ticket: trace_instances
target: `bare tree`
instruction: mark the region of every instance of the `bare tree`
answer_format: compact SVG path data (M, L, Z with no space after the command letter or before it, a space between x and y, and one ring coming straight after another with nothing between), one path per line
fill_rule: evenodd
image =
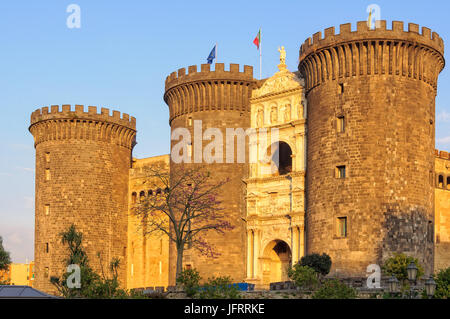
M217 181L213 180L211 174L199 167L195 168L181 168L171 173L165 168L156 166L148 169L147 176L157 191L150 195L140 198L131 211L138 217L145 236L157 232L165 234L175 245L177 252L176 279L182 270L183 254L186 246L195 248L202 254L212 257L219 255L204 237L205 233L212 231L223 234L225 230L229 230L235 228L228 222L218 197L220 189L229 180Z

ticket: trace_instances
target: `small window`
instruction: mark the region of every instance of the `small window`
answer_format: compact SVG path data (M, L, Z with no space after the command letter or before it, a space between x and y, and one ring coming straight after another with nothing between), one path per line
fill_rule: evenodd
M338 237L347 237L347 217L338 217L337 222L337 233Z
M343 94L344 92L344 83L339 83L339 94Z
M50 277L49 276L49 267L45 267L44 276L46 278Z
M336 178L342 179L346 178L346 166L344 165L340 166L337 166L336 169Z
M187 125L190 126L192 126L192 117L188 117L187 121Z
M135 192L132 193L132 199L131 197L132 204L135 204L136 202L137 197L137 193Z
M142 200L145 196L145 191L141 191L139 195L140 196L140 200Z
M45 180L48 181L50 180L50 169L46 169L45 172Z
M337 132L340 133L345 132L345 117L343 116L338 116L337 118L336 129L337 127Z
M49 253L49 243L46 243L45 246L46 253Z
M438 180L438 186L439 188L443 188L444 179L443 175L439 175Z
M49 163L50 161L50 152L46 152L45 155L46 162Z
M148 190L148 196L154 195L153 194L153 190Z
M190 264L186 264L185 267L186 270L188 270L192 269L192 265Z
M46 206L45 204L44 212L45 210L45 215L49 215L50 210L50 206L48 203Z

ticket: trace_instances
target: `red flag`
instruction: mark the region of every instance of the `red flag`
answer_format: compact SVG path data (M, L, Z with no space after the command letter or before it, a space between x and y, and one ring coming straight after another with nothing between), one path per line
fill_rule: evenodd
M260 31L259 29L258 33L253 42L257 47L258 51L260 46L261 40L261 38Z

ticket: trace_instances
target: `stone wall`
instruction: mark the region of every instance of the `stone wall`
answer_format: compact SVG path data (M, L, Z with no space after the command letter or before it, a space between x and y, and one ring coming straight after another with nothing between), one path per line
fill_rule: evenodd
M194 140L194 128L196 120L201 120L203 132L208 128L218 128L222 135L223 153L219 162L207 163L200 158L200 163L194 163L196 150L200 149L200 155L209 142L205 141L202 145L196 145L192 140L190 155L193 163L179 164L171 161L170 166L171 173L184 168L199 167L210 172L216 181L230 180L220 189L223 195L219 198L222 207L228 216L228 220L234 228L224 234L219 234L215 232L208 232L204 237L207 242L213 246L216 253L221 254L217 257L213 258L202 255L194 248L185 251L184 264L199 269L201 276L205 279L212 276L229 276L235 281L241 281L245 278L246 270L245 205L245 185L242 180L248 175L248 162L238 163L237 159L238 149L234 146L226 144L226 128L241 128L245 129L250 127L250 110L249 99L254 83L252 67L244 66L243 73L239 69L239 64L230 64L229 70L225 71L224 64L216 63L214 71L210 70L210 64L202 64L199 73L196 66L189 66L188 72L183 68L167 77L164 98L169 107L170 113L169 122L173 133L176 128L187 128ZM174 285L176 266L176 251L172 244L170 251L169 284ZM235 147L233 163L225 163L226 147ZM248 159L247 139L245 145L245 158ZM171 142L171 148L180 141L176 140ZM215 136L211 139L221 138Z
M72 224L83 234L83 246L87 252L90 264L96 271L100 272L100 262L96 255L101 252L101 260L107 274L110 260L116 257L120 259L119 279L122 285L126 287L126 268L128 193L128 173L131 163L131 154L135 141L135 119L115 111L111 117L108 109L102 108L101 114L97 114L96 107L89 107L89 112L84 112L82 105L77 105L73 111L69 105L63 105L62 110L57 106L52 106L50 113L47 106L32 113L30 131L35 139L36 157L35 243L35 288L50 293L56 293L50 282L50 276L61 276L66 267L66 259L69 254L67 246L61 243L61 232L67 231Z
M148 229L142 225L141 220L138 216L134 215L132 210L133 206L141 200L148 196L157 196L157 193L164 187L159 179L150 176L149 169L164 170L169 170L169 155L164 155L141 159L133 159L133 164L130 170L129 193L129 204L130 210L128 220L128 254L127 289L151 287L168 287L169 240L168 236L160 232L148 233Z
M350 24L340 25L340 34L335 34L334 28L327 28L323 39L319 31L301 46L299 70L305 76L308 105L308 120L306 192L306 214L307 252L328 253L334 262L332 272L350 276L363 276L368 265L374 263L380 264L394 252L403 252L416 256L429 273L433 268L433 243L430 234L434 220L434 187L435 102L437 78L444 65L442 39L425 27L420 34L418 25L410 24L408 32L404 31L402 22L393 22L392 30L387 30L385 21L380 21L380 29L368 30L366 21L357 22L357 30L352 33ZM338 218L347 218L347 235L341 237L337 232ZM342 117L346 129L340 132L338 124ZM339 172L345 166L345 178L339 178Z
M435 169L436 174L435 197L435 270L450 267L450 157L448 152L440 151L440 152L436 150Z

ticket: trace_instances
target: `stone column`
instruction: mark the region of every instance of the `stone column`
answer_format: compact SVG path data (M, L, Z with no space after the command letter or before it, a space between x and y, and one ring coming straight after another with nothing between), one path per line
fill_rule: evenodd
M292 265L293 265L297 262L299 257L298 254L299 251L298 228L297 226L293 226L292 233L293 238L292 239L292 248L291 246L292 252Z
M259 249L260 233L261 232L257 229L254 230L253 243L254 241L253 250L253 278L258 278L259 274L259 260L258 262L259 254Z
M253 231L251 230L250 229L247 233L248 246L247 249L247 278L253 278L253 235Z
M299 227L299 246L300 250L299 253L299 259L304 256L304 240L305 238L304 227L303 225Z

